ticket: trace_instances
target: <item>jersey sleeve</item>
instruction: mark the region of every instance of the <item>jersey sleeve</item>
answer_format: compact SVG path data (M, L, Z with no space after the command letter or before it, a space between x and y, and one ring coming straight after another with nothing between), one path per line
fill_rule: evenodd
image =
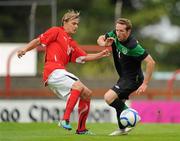
M87 53L82 49L81 49L75 41L72 41L71 45L73 48L74 49L71 54L71 58L70 61L76 63L85 63L84 59L87 55Z
M47 30L47 31L43 33L39 36L40 42L42 46L46 46L52 42L55 41L58 35L59 31L57 27L53 27Z
M113 31L108 32L105 34L105 38L111 37L115 37L115 30L111 30Z
M138 44L135 50L137 57L136 59L139 61L141 61L145 59L148 55L148 54L145 49L142 48L141 45Z

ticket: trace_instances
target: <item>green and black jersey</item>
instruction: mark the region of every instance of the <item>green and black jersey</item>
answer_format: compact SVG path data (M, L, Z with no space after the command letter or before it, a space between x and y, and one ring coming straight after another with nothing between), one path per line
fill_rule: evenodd
M119 41L115 32L115 30L114 30L110 32L109 32L105 35L107 39L107 37L113 37L115 40L112 45L112 49L115 66L118 73L121 78L128 79L134 79L136 80L143 79L143 75L141 67L141 63L143 59L147 57L148 53L142 47L135 38L131 35L130 35L126 41L122 42Z

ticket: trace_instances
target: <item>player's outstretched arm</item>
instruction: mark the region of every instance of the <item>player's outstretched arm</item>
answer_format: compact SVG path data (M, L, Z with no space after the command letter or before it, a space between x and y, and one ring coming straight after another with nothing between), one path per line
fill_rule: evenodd
M155 65L155 61L153 59L149 54L144 60L146 63L146 68L145 77L143 82L141 86L137 89L136 93L139 94L140 94L146 91L148 84L151 78L152 74L154 70Z
M96 60L101 58L106 57L110 55L110 51L108 49L104 49L104 50L98 53L92 54L87 54L87 55L84 60L85 61L89 61Z
M27 54L25 53L35 48L40 45L40 40L41 39L37 38L35 39L34 39L28 43L25 47L17 51L17 55L19 59L20 58L24 55Z
M102 47L107 46L111 46L114 41L114 38L110 37L106 38L105 35L103 35L99 36L99 38L97 40L97 44L100 46L104 46Z

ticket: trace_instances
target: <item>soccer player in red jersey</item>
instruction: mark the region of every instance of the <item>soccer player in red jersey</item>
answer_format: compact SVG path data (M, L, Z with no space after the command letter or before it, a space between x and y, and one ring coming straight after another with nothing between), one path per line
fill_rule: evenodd
M62 121L61 119L58 125L70 131L72 128L69 121L70 119L70 115L79 99L78 110L79 118L78 122L78 126L76 132L78 134L91 134L91 132L86 129L86 119L87 119L90 107L91 90L86 87L79 79L79 78L74 75L66 70L66 66L69 62L80 63L97 59L104 57L109 56L109 51L106 49L98 53L92 54L88 54L80 48L79 49L77 42L70 36L75 34L79 23L80 13L76 11L72 10L64 14L62 18L62 27L53 27L49 29L38 37L29 42L25 47L21 49L17 52L17 55L20 59L24 55L29 51L35 48L40 45L46 47L45 54L45 62L43 75L43 79L46 85L56 94L61 98L66 98L68 95L65 112Z

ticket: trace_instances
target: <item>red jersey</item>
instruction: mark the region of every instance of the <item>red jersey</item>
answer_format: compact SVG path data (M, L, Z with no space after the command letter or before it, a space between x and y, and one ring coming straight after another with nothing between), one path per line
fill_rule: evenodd
M51 73L53 71L56 69L65 69L67 64L70 62L83 63L82 59L87 55L85 51L78 47L78 45L64 29L63 27L53 27L49 29L44 33L39 36L41 45L46 47L45 56L45 64L44 68L43 77L44 82L46 82L48 78L48 77Z

